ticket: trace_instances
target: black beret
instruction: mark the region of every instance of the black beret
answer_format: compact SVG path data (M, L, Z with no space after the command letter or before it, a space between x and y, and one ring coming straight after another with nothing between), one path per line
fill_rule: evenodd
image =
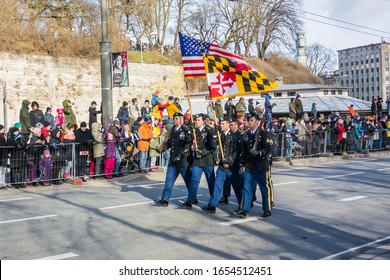
M175 112L173 116L174 117L181 117L184 115L182 113L176 112Z
M199 113L201 114L195 114L194 118L196 119L201 117L203 120L205 119L203 114Z

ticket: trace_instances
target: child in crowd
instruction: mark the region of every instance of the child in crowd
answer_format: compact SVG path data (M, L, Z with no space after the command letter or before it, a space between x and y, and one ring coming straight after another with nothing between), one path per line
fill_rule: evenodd
M115 165L115 160L116 154L115 143L113 135L111 133L107 133L107 137L105 151L105 166L104 168L105 178L110 179L114 178L113 177L113 173Z
M58 125L59 125L63 128L66 128L66 121L64 115L64 110L63 108L59 108L55 111L57 112L57 116L55 120L56 127Z
M53 160L51 157L49 149L45 149L41 158L39 166L39 171L40 169L41 175L42 185L45 186L49 186L51 185L52 173L52 168Z

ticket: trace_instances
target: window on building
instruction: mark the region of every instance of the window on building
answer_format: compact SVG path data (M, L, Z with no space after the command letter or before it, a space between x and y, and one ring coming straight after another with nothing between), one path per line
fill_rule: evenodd
M336 95L336 90L331 90L331 95Z
M282 92L275 92L274 95L274 97L282 97Z
M342 90L338 90L338 95L342 95L343 94Z
M296 92L287 92L287 96L296 96Z
M328 95L329 93L329 91L328 90L324 90L323 93L324 95ZM343 85L343 80L342 83Z

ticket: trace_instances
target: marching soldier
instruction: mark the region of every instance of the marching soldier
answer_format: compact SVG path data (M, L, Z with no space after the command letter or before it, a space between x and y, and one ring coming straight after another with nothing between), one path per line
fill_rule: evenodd
M221 137L222 151L223 151L216 174L216 178L215 182L214 191L210 198L208 205L202 207L202 210L212 213L216 213L216 207L221 197L225 181L229 181L229 188L231 183L235 191L240 190L242 185L240 180L233 180L234 178L233 174L234 166L237 161L240 149L240 142L238 138L234 134L231 130L229 126L231 121L228 117L224 117L220 122ZM241 200L241 193L237 194L236 191L236 195L240 203Z
M254 189L257 183L260 187L262 198L262 202L263 212L262 217L267 217L271 215L271 200L270 179L269 168L271 163L273 142L271 134L260 127L260 119L258 115L248 114L249 129L245 133L243 137L243 142L242 151L240 159L243 171L244 181L242 202L239 208L231 213L231 215L245 219L247 214L250 210Z
M157 204L166 207L169 205L169 199L171 195L174 184L179 174L181 175L185 182L187 189L189 189L190 181L190 165L189 161L190 145L192 138L192 133L187 127L183 125L184 119L182 113L174 113L173 118L173 126L168 133L165 139L158 148L159 154L170 148L170 157L167 170L164 188L161 199L153 201Z
M200 182L203 171L204 172L208 185L210 196L213 194L214 185L215 181L214 166L214 159L213 155L215 148L217 145L217 136L213 130L205 125L205 118L203 114L196 114L194 119L195 123L195 129L193 153L193 162L191 174L191 178L188 196L186 201L179 205L187 209L191 209L193 203L196 203L196 197Z
M238 155L234 163L230 168L232 174L230 180L226 180L223 189L223 196L218 203L221 204L228 204L232 185L237 199L238 204L241 204L242 195L242 191L243 181L242 174L239 173L240 166L239 154L240 156L242 145L242 135L240 130L239 130L237 118L231 118L229 128L233 135L233 141L237 142L238 146L237 148L239 149L237 153Z

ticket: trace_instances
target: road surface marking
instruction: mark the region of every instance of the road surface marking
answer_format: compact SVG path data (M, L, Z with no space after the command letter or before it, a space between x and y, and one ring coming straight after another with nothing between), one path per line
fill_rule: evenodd
M0 221L0 224L12 223L16 222L32 220L39 219L54 217L55 217L59 216L55 214L56 215L52 215L40 216L35 217L20 219L4 221Z
M228 226L238 224L249 222L256 220L258 220L261 218L257 217L252 217L250 218L240 219L228 222L226 222L218 223L221 225Z
M360 174L364 173L366 172L354 172L356 173L352 173L337 175L329 176L325 177L317 178L314 180L319 180L331 178L336 178L348 176Z
M45 258L34 259L37 260L59 260L66 259L79 256L80 255L75 254L70 252L70 253L61 254L52 256L44 257Z
M355 247L341 252L321 259L322 260L328 260L335 259L335 258L352 252L357 251L365 247L369 247L370 246L387 240L390 239L390 236L387 236L387 237L380 239L364 244L360 246Z
M289 181L291 182L287 182L281 183L273 184L273 186L278 186L282 185L291 184L300 183L297 181Z
M360 199L368 197L366 196L354 196L356 197L351 197L338 200L341 201L351 201Z
M389 170L390 168L386 168L382 169L378 169L378 171L382 171Z
M0 202L16 201L21 200L32 199L32 197L22 197L20 198L16 198L10 199L0 200Z
M99 208L99 210L105 210L118 208L127 207L142 205L147 204L154 204L154 202L152 201L145 201L147 202L142 202L129 204L113 206ZM187 198L187 196L181 196L183 197L178 197L172 198L169 200L175 200ZM199 195L197 196L201 196L203 195Z

